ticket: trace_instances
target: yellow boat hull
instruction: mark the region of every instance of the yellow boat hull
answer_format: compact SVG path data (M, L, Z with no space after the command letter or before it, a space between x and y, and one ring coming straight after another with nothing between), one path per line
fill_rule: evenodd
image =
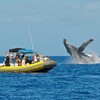
M37 62L32 64L28 64L24 66L0 66L0 72L23 72L27 73L32 72L46 72L55 67L56 63L57 62L51 61L39 61L41 62Z

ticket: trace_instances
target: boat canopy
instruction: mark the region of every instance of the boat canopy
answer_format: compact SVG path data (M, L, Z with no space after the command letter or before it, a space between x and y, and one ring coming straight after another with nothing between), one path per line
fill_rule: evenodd
M23 50L19 50L18 53L23 53L27 54L30 53L34 53L33 50L27 49L21 49Z
M8 50L10 51L8 52L18 52L20 50L27 50L24 48L13 48Z

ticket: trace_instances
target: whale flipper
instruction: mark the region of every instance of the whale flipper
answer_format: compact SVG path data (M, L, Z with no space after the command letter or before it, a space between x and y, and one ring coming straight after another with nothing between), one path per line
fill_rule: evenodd
M89 40L85 42L79 47L78 52L81 53L82 53L87 46L93 41L93 39L89 39Z
M65 46L65 47L69 46L73 48L78 49L78 48L71 44L65 39L64 38L63 42Z
M71 44L65 39L63 41L64 46L66 47L67 51L70 55L73 55L73 53L71 53L78 50L78 48Z

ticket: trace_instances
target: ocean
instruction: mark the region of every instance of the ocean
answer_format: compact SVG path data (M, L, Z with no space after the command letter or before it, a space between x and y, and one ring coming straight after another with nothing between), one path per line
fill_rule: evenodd
M0 100L100 100L100 64L69 64L68 62L70 61L70 57L62 56L51 56L51 58L57 62L57 66L53 69L46 73L0 73ZM0 63L3 59L2 56L1 58L0 56Z

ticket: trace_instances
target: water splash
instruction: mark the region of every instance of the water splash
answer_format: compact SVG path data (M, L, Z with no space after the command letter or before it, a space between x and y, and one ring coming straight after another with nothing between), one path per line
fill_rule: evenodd
M81 56L76 56L72 59L69 59L71 60L67 63L72 64L96 64L100 63L100 58L97 54L93 53L91 54L87 54L86 53L87 57L86 56L82 56L82 58L79 57Z

